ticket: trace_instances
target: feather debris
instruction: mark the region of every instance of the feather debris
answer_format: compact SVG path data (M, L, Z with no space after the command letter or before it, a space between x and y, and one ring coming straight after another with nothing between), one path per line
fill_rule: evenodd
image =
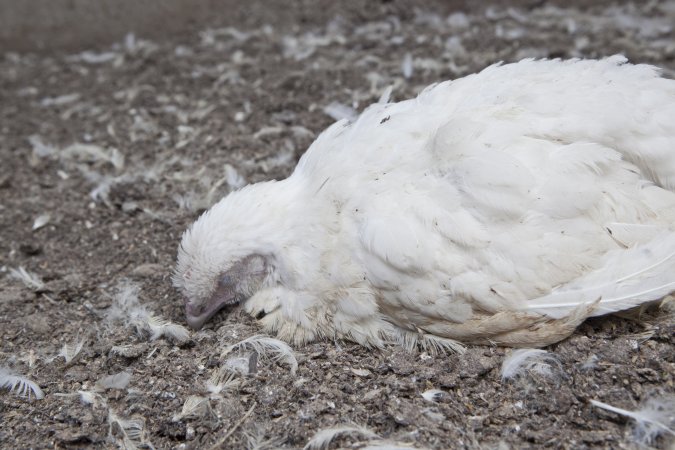
M358 117L358 113L352 108L344 104L336 102L332 102L323 108L323 112L330 117L337 121L342 120L354 121Z
M84 51L74 56L72 59L76 61L78 60L90 64L102 64L116 59L120 57L119 53L113 52L101 52L99 53L91 51Z
M86 405L91 405L97 407L101 405L105 405L106 403L104 399L101 395L97 393L92 391L78 390L77 393L79 396L81 402Z
M304 448L304 450L326 450L332 441L339 436L344 435L358 435L370 440L375 439L379 439L378 435L372 431L364 427L358 426L343 426L339 427L336 427L324 429L317 432L307 443Z
M292 374L296 373L298 366L297 360L290 346L286 343L277 339L262 335L256 335L229 346L222 352L221 357L223 357L235 350L241 350L248 348L254 351L262 359L270 359L274 362L279 362L287 364L290 368Z
M16 279L20 281L27 287L35 291L40 291L44 289L45 285L39 276L34 273L28 271L20 265L17 269L9 268L10 277Z
M29 368L35 367L34 366L38 359L33 349L30 349L27 353L28 354L24 353L23 352L21 357L19 357L19 361L27 363Z
M182 343L187 341L190 336L190 332L184 327L180 325L158 317L157 316L149 315L146 321L147 326L150 332L150 339L155 340L160 337L164 336L175 342Z
M666 433L675 436L675 395L670 395L663 398L651 398L645 403L644 407L636 411L631 411L620 408L595 400L589 400L592 405L630 418L636 422L633 431L635 440L642 445L650 445L660 435Z
M252 354L247 356L237 356L229 358L224 362L223 367L226 370L235 374L242 375L248 375L250 372L251 362L251 358ZM258 355L254 353L253 355Z
M412 76L413 72L413 61L412 56L409 52L407 53L406 53L402 62L401 68L404 79L408 79Z
M395 443L385 442L371 441L366 446L361 448L361 450L424 450L423 448L411 446L410 445Z
M591 354L584 362L581 366L582 371L583 370L592 370L596 368L598 364L599 359L596 354Z
M63 357L65 361L66 366L68 366L72 363L76 361L76 359L79 355L82 349L84 344L84 340L80 340L74 344L64 344L60 351L56 357Z
M149 336L150 340L155 340L161 337L165 337L172 341L180 344L186 342L190 337L190 333L185 327L166 320L152 314L145 306L141 304L138 297L139 293L139 287L130 283L123 283L114 298L113 304L107 312L106 315L108 322L112 323L120 321L134 328L139 335Z
M107 405L104 399L99 393L92 391L79 390L75 393L55 393L54 395L58 397L79 397L82 404L87 405L91 405L96 408L102 405Z
M432 402L436 402L444 393L444 391L437 389L429 389L421 394L422 397L426 400Z
M562 371L561 365L558 359L552 354L540 349L519 349L513 351L504 359L501 370L501 376L502 380L517 378L527 373L534 373L549 377L554 376L556 370Z
M59 106L74 102L80 99L80 94L76 93L67 94L55 97L46 97L41 100L40 104L45 107L55 106Z
M174 415L172 419L173 422L177 422L183 419L191 419L200 418L213 415L214 414L211 408L208 398L200 396L190 395L186 400L180 413Z
M136 358L146 351L148 347L147 344L141 344L133 345L131 344L114 346L110 349L110 353L115 355L119 355L128 358Z
M114 148L105 149L97 145L76 143L67 147L61 151L60 156L69 159L79 159L91 162L109 162L115 169L120 170L124 167L124 156L118 149Z
M236 380L237 373L231 371L225 366L214 370L211 377L205 382L205 388L212 396L219 397L223 393L232 390L240 384L239 380Z
M50 156L54 154L56 150L54 147L43 142L41 137L38 135L32 135L27 139L32 146L32 155L38 158L42 158Z
M281 447L286 440L285 438L281 437L266 438L264 433L259 426L255 426L255 433L248 430L243 431L247 450L275 450Z
M32 231L36 231L45 226L49 223L51 219L51 215L48 213L44 213L46 214L42 214L35 218L35 219L32 226Z
M145 431L145 420L141 418L125 419L119 416L114 411L109 410L108 418L109 430L109 438L121 447L127 450L134 450L140 447L145 447L154 448L147 438Z
M23 397L31 398L31 394L35 396L36 399L44 399L44 394L40 387L36 383L25 377L17 374L5 367L0 367L0 388L8 389L12 394Z
M106 389L126 389L131 379L131 374L127 372L123 371L118 373L107 376L97 381L96 384L97 388L105 390Z

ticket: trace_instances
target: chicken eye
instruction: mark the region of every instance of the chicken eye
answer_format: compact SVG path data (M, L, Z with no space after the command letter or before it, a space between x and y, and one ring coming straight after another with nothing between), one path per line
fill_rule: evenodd
M226 286L230 286L232 285L234 281L231 276L226 274L221 277L220 284Z

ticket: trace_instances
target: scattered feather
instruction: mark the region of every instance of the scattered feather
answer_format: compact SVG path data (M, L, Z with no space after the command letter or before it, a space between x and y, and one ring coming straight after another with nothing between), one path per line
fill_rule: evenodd
M361 450L423 450L425 449L404 444L386 442L382 441L370 441L366 446L361 448Z
M49 213L45 213L38 216L34 221L32 227L32 231L35 231L45 226L49 223L51 219L51 215Z
M105 404L105 401L101 395L95 392L82 390L79 390L77 393L79 396L82 403L86 405L91 405L97 407Z
M675 315L675 296L671 295L669 295L663 299L659 305L659 308L666 313L672 314Z
M163 336L168 338L168 339L178 343L185 343L190 337L190 332L184 326L150 315L145 322L150 332L150 339L153 340Z
M123 419L110 409L108 416L109 432L109 436L111 440L119 446L127 450L134 450L140 447L147 447L154 448L147 438L145 431L145 420L141 418Z
M353 121L358 117L358 113L352 108L348 106L341 103L336 102L332 102L322 109L324 113L332 118L337 121L345 119L349 121Z
M41 137L38 135L32 135L27 139L32 146L32 153L35 157L42 158L51 156L55 153L56 149L54 147L43 142Z
M74 362L79 355L82 349L84 344L84 339L74 344L64 344L59 353L56 357L63 357L67 366Z
M44 394L40 387L34 382L25 377L19 375L11 371L5 367L0 367L0 388L8 389L12 394L23 397L31 398L31 394L35 396L36 399L44 399Z
M20 281L27 287L35 291L40 291L44 289L45 285L39 276L33 273L28 271L21 266L16 269L10 268L9 271L10 277L16 279Z
M591 354L584 362L581 367L582 370L591 370L597 367L597 363L599 359L595 354Z
M136 358L140 356L144 352L148 349L146 344L139 345L135 345L127 344L128 345L113 346L110 351L111 354L119 355L128 358Z
M436 402L444 393L444 391L436 389L431 389L422 393L421 396L426 400L432 402Z
M38 359L33 349L30 349L27 353L23 353L20 358L19 356L19 361L27 363L29 367L30 368L35 367L34 366Z
M401 65L401 67L402 73L405 79L409 79L412 76L413 72L413 61L412 56L409 52L404 55L404 58Z
M115 59L119 56L118 53L112 52L103 52L99 53L91 51L84 51L77 55L76 54L76 58L83 62L90 64L100 64L111 61Z
M190 333L185 327L163 319L151 313L145 306L141 304L138 297L139 293L139 287L130 283L123 283L120 287L112 305L106 313L106 317L109 323L113 323L121 321L127 325L133 327L140 336L147 336L152 340L165 337L179 344L186 342L190 338Z
M182 408L181 412L173 416L172 421L176 422L185 419L192 419L205 417L213 414L208 398L194 395L187 398Z
M292 374L295 374L298 367L297 360L290 346L286 343L280 340L266 336L260 335L255 335L230 346L225 349L221 355L223 357L235 350L242 350L248 348L256 352L261 359L270 359L275 362L279 362L287 364L290 368Z
M104 398L99 394L97 392L81 390L79 390L75 393L55 393L54 395L58 397L78 397L81 403L85 405L90 405L94 407L98 407L106 404Z
M124 167L124 156L118 149L114 148L105 149L99 145L75 143L67 147L61 151L60 156L64 158L76 158L84 161L96 163L97 162L109 162L115 169L120 170Z
M393 85L389 85L382 93L377 103L380 104L385 104L389 103L393 89Z
M76 93L68 94L55 97L46 97L41 100L41 105L46 107L53 106L59 106L75 102L80 98L80 94Z
M219 396L222 394L232 390L240 384L235 378L237 374L224 367L213 370L212 376L205 382L206 389L212 396Z
M502 365L501 374L502 380L512 379L523 375L526 373L534 373L549 377L554 376L555 370L562 371L561 364L555 356L543 350L537 349L519 349L511 352L504 360Z
M96 382L96 386L102 389L126 389L131 379L131 374L127 372L122 372L107 376L101 379Z
M241 375L248 375L250 371L250 366L251 358L250 360L251 355L246 356L238 356L229 358L224 362L223 367L227 370L233 373Z
M252 432L247 430L243 432L246 443L246 450L275 450L280 448L286 440L285 438L281 437L266 438L264 433L259 427L255 427L255 434Z
M352 368L350 368L350 371L355 375L361 377L369 377L372 373L372 372L366 369Z
M642 445L651 445L659 435L666 433L671 435L675 435L675 395L669 395L662 398L650 398L641 410L631 411L620 408L595 400L590 400L592 405L633 419L636 423L633 431L635 440Z
M224 168L225 172L225 179L226 183L231 190L235 190L240 188L246 185L246 180L233 166L229 164L225 164Z
M325 450L336 437L343 435L357 435L365 437L367 439L378 439L379 437L376 433L364 427L356 426L344 426L331 428L318 431L308 442L305 446L304 450Z

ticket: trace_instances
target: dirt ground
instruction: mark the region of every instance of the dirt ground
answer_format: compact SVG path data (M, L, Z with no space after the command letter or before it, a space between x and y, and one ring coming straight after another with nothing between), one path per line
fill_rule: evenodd
M420 3L372 2L364 10L346 7L327 19L321 3L302 3L293 21L262 22L255 14L235 27L218 27L218 13L212 27L151 42L131 35L118 44L81 53L5 54L0 62L0 365L39 384L45 399L27 399L0 390L0 448L112 448L116 446L188 449L207 448L302 448L317 431L340 425L363 425L388 442L416 448L637 448L630 420L588 404L593 399L635 411L649 399L675 394L675 329L672 312L664 308L628 318L606 317L586 321L572 337L547 349L561 361L551 377L534 373L502 382L500 368L509 348L470 346L464 355L411 354L395 347L373 352L350 343L322 342L294 349L299 366L293 375L288 366L244 355L250 368L229 381L220 393L208 392L206 380L225 363L220 353L226 346L258 333L255 321L239 310L221 314L187 340L152 337L113 315L127 286L137 286L139 302L155 316L185 325L182 304L169 279L181 233L204 208L243 183L287 176L315 136L338 117L362 110L392 84L396 101L413 96L429 83L464 76L499 60L513 61L526 57L599 57L622 52L633 61L659 64L671 78L675 69L675 2L599 3L583 8L529 1L510 8L500 2L452 12L453 4ZM361 448L383 442L362 435L338 436L331 448ZM32 288L12 274L21 267L38 277ZM123 372L131 375L128 385L102 379ZM199 406L180 416L188 397L198 395ZM650 444L658 448L674 448L667 435ZM434 402L421 397L429 388L443 391ZM67 344L69 362L59 354Z

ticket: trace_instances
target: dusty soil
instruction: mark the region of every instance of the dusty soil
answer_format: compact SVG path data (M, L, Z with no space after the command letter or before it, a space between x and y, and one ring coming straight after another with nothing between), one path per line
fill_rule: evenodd
M609 317L588 320L571 338L549 348L562 364L551 376L527 374L514 381L501 381L500 366L510 350L496 347L469 347L464 355L411 354L395 347L373 352L349 343L322 342L295 349L300 368L293 375L286 365L259 360L248 375L238 375L226 391L211 396L192 416L178 417L189 395L209 397L204 383L223 363L222 348L258 332L255 321L239 311L222 314L184 343L162 337L154 340L110 316L121 288L132 283L140 288L140 302L156 316L184 325L182 304L169 279L181 233L203 208L242 183L287 176L303 151L334 116L362 109L393 84L395 100L413 96L429 83L466 75L499 60L511 61L526 57L596 57L624 52L632 61L658 64L671 77L675 68L675 1L626 4L601 3L585 9L522 1L518 7L482 6L450 16L452 4L413 7L401 2L372 3L362 11L350 7L326 20L321 4L304 4L295 21L261 22L255 15L235 28L215 27L151 42L133 36L116 45L79 54L5 54L0 61L0 365L37 382L46 395L42 400L22 398L0 390L0 445L4 448L104 448L125 445L117 417L138 421L140 440L157 448L301 448L320 429L346 424L365 426L385 439L418 448L633 448L632 426L625 418L590 406L590 398L628 409L638 409L646 399L675 393L674 316L664 308L629 318ZM124 371L132 375L127 387L102 388L99 379ZM31 289L10 274L20 266L37 275L44 284ZM332 447L362 448L367 440L362 436L342 436ZM69 363L57 356L65 344L84 343L80 352ZM98 392L93 405L82 404L77 391ZM444 391L435 403L420 395L431 388ZM651 445L664 449L673 443L662 436Z

